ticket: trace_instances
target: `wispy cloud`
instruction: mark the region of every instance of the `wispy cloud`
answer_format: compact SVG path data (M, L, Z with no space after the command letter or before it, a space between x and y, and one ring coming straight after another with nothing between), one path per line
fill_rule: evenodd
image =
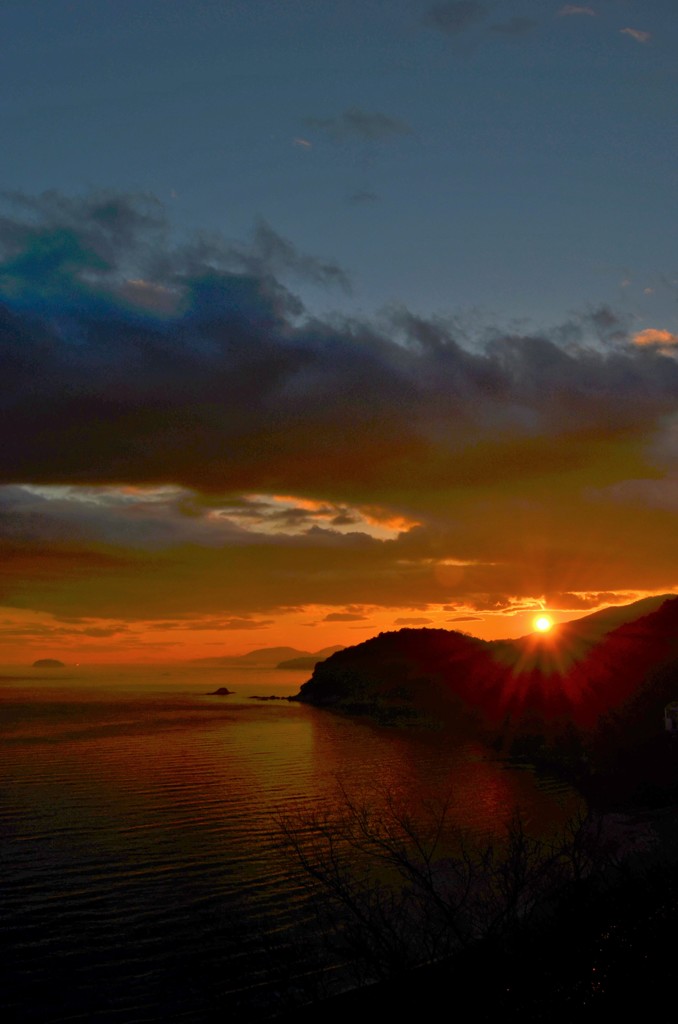
M256 274L267 273L276 276L289 272L298 277L324 286L337 286L348 292L350 288L350 280L342 268L334 262L323 260L301 251L288 240L279 235L266 221L260 220L256 226L250 247L231 247L231 255L237 255L244 268Z
M576 16L581 15L595 17L597 12L592 8L587 6L582 6L569 4L565 4L557 13L557 17Z
M218 629L222 630L235 631L247 631L265 628L273 624L273 620L259 620L243 617L234 617L220 621Z
M626 27L620 30L620 33L627 35L643 45L649 42L651 38L651 34L650 32L628 27Z
M304 122L307 127L322 132L335 141L343 141L354 139L365 141L382 141L397 136L411 134L412 129L406 122L379 112L371 112L355 106L336 116L327 118L307 117Z
M453 2L435 4L426 11L423 17L423 24L432 27L447 35L454 36L462 33L485 19L488 12L486 5L475 0L453 0Z
M544 595L545 606L551 609L572 611L577 610L589 610L603 605L627 603L635 599L637 595L630 593L617 594L612 592L595 593L582 593L561 592L557 593L548 593Z
M348 612L333 612L327 614L322 621L327 622L341 622L364 621L366 620L366 616L360 613Z
M516 16L503 23L494 24L489 27L488 31L495 34L510 36L520 36L528 33L534 30L538 26L538 22L532 19L525 17Z

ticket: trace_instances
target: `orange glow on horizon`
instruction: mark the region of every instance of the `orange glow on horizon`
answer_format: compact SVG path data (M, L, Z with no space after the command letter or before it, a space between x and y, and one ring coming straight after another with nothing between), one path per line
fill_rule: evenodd
M166 663L205 658L239 656L258 648L291 647L301 652L315 652L333 645L352 646L379 634L406 627L457 630L487 641L526 637L531 633L538 648L557 651L561 640L549 631L558 623L573 621L591 613L591 609L557 610L550 614L540 610L536 598L526 607L475 610L474 606L420 605L387 606L367 605L308 605L282 610L180 616L168 614L162 617L121 619L116 617L59 615L8 606L1 609L5 629L0 630L0 665L27 665L40 658L57 658L69 665L80 664ZM539 638L548 636L548 643L539 643Z

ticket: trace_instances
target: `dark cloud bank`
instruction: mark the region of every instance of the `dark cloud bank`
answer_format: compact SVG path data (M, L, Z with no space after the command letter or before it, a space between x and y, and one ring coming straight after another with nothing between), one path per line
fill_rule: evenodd
M203 237L179 248L169 249L161 209L151 202L104 195L77 201L51 195L22 203L0 221L0 329L3 375L1 401L5 435L0 471L1 482L82 483L175 483L205 491L260 490L334 495L346 499L419 495L441 486L474 485L571 469L613 437L651 438L678 398L678 365L661 351L618 342L619 324L611 313L599 312L563 328L556 337L495 335L481 347L463 347L443 322L422 320L404 310L393 314L388 332L354 320L338 325L304 318L300 302L279 282L287 274L343 283L340 269L301 254L269 228L260 228L250 250Z
M380 328L365 321L309 318L290 288L301 278L343 288L347 282L339 266L302 253L267 225L259 225L247 247L204 236L173 246L161 206L151 199L102 194L76 200L49 193L36 199L11 197L0 223L0 327L3 441L0 480L0 547L5 568L0 597L19 607L125 617L230 611L234 630L254 610L334 604L344 623L363 618L352 602L423 609L432 602L501 614L521 606L520 597L551 596L554 606L584 607L623 588L671 589L678 550L675 528L678 366L669 347L635 344L610 309L593 310L543 336L489 331L470 342L446 319L423 319L401 307L384 317ZM354 511L382 522L402 516L405 524L384 540L366 535ZM101 485L173 485L181 491L137 493L128 503L123 489L101 494ZM72 491L45 493L19 485L68 485ZM298 495L289 507L255 495Z

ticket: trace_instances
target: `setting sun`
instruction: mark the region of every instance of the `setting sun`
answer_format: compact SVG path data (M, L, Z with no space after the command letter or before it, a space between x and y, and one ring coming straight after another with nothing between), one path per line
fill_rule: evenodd
M549 631L553 625L553 621L548 615L540 615L534 619L533 625L536 631L543 632Z

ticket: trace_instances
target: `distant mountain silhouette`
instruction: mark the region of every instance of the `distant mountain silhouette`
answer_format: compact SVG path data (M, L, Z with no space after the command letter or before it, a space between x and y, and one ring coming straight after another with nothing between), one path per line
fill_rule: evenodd
M218 667L287 668L313 668L317 661L322 660L341 648L337 647L325 648L315 653L286 646L280 646L256 649L239 656L226 656L195 659L193 664L209 667ZM289 664L302 660L304 664Z
M674 599L677 595L663 594L644 598L625 605L610 606L573 621L561 624L554 628L571 632L597 640L605 634L627 623L649 614L659 608L665 601Z
M291 647L281 647L260 648L238 656L223 656L195 659L194 663L206 666L228 666L275 667L280 660L299 656L308 653Z
M317 663L326 659L335 653L344 649L344 645L335 645L320 650L314 653L303 654L299 656L281 661L275 666L279 669L313 669Z
M407 629L381 634L356 646L342 650L316 666L310 679L293 699L347 714L365 715L383 724L424 724L442 726L484 739L502 752L571 763L578 758L598 771L623 772L633 763L632 752L664 740L663 708L668 701L678 698L678 597L666 595L599 612L553 628L548 634L534 634L515 640L486 642L461 633L439 629Z

